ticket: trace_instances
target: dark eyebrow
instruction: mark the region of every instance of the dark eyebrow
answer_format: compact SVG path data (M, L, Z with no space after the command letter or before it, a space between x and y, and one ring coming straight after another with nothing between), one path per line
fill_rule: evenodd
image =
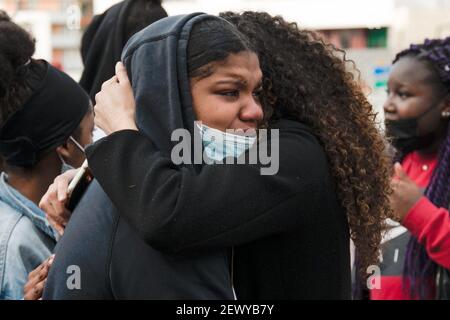
M232 84L238 86L239 88L243 88L247 86L247 82L246 81L238 80L234 80L228 79L230 80L222 80L215 82L216 85L225 84Z

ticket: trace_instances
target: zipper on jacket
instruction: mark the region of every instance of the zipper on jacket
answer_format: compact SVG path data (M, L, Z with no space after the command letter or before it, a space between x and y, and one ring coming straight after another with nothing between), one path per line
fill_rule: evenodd
M234 300L238 300L237 299L234 287L234 247L231 247L231 251L230 268L230 282L233 294Z

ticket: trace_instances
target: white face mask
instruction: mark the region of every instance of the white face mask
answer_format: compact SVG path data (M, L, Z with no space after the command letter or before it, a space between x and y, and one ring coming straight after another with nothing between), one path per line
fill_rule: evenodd
M67 164L63 158L58 152L57 154L62 164L61 169L61 174L69 170L73 169L75 168L68 164ZM71 136L69 138L77 147L81 152L85 153L85 149Z
M256 136L241 135L224 132L207 126L196 121L197 128L201 131L202 142L206 155L211 159L217 161L223 161L224 158L229 157L237 158L247 150L252 147L256 140Z
M85 153L85 149L71 136L69 138L79 149L83 154Z

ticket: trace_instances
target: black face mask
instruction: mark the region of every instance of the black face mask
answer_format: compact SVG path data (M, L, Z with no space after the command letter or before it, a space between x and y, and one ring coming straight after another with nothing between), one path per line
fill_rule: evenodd
M432 105L429 109L419 116L415 118L396 120L385 120L386 132L387 137L391 138L392 145L399 151L404 154L406 154L416 150L421 150L431 145L436 140L436 131L425 135L419 136L418 131L418 121L422 118L438 105L439 105L441 100L438 101L438 102Z

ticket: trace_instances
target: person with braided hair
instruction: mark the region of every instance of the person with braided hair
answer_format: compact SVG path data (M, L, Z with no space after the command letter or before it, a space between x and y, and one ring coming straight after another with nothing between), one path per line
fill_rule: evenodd
M450 267L450 218L448 209L450 204L450 56L450 36L444 39L426 40L423 44L413 45L396 55L388 83L388 97L384 107L385 115L386 133L396 151L395 173L392 182L393 191L391 202L394 213L401 226L393 223L393 228L385 235L381 273L380 288L370 290L371 299L450 299L450 285L448 276Z

